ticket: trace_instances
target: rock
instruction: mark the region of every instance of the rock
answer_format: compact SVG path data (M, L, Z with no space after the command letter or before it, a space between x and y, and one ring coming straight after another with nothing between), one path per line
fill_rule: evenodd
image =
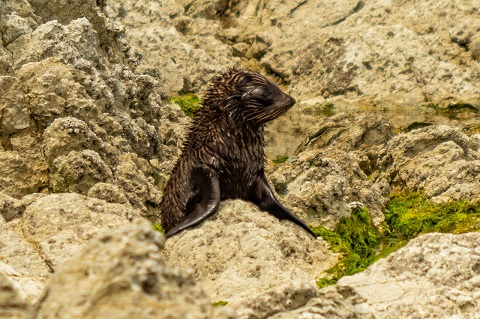
M26 208L23 218L22 229L26 240L35 246L42 258L53 271L62 263L77 255L91 238L97 235L130 223L132 219L139 217L139 213L135 210L122 205L108 203L102 200L87 197L77 194L57 194L40 197Z
M2 235L0 241L0 273L5 274L15 286L22 299L29 302L35 301L39 296L45 287L45 283L51 274L51 270L41 257L34 246L23 237L20 220L16 220L5 224L0 224L0 231Z
M131 205L126 196L124 190L116 185L108 183L97 183L90 188L88 192L88 197L92 197L104 200L110 203L116 203L124 205L131 206Z
M44 296L35 307L32 318L81 318L179 318L233 318L224 312L214 310L207 296L196 283L192 274L169 266L161 255L161 251L165 238L153 230L148 222L139 222L115 232L102 235L95 239L75 258L58 269L49 284Z
M109 2L111 9L110 14L120 21L126 28L126 36L136 57L137 72L149 74L160 80L165 95L172 96L205 88L213 76L227 68L238 64L237 58L233 58L229 47L217 39L215 35L220 32L220 26L218 21L204 19L214 17L215 13L214 4L210 3L206 5L168 0L156 3L144 0L134 2L122 0L113 0ZM185 15L185 11L198 19L193 19Z
M366 176L375 171L378 151L381 145L390 139L393 135L392 127L386 119L371 117L357 117L339 114L318 123L313 129L288 161L272 168L268 175L275 189L281 196L283 201L300 217L313 225L327 227L333 229L342 218L349 217L351 212L351 206L359 202L368 208L370 215L375 226L380 226L384 219L382 211L388 200L389 188L388 184L380 179L375 184Z
M471 52L472 57L477 61L480 61L480 33L478 33L471 37L469 48L469 49Z
M380 260L361 273L348 277L343 277L338 283L339 287L351 287L357 291L359 295L366 299L376 318L406 317L411 318L427 317L432 318L448 317L475 318L480 309L480 289L479 285L480 275L480 254L478 248L480 244L480 233L454 234L444 234L432 233L413 239L403 248Z
M0 168L0 191L7 195L17 198L21 198L23 196L33 192L35 192L43 185L35 178L30 177L35 174L32 169L27 165L22 157L17 152L11 151L0 152L0 162L2 165Z
M480 181L478 177L480 173L480 144L478 139L466 136L458 129L444 125L434 125L401 134L391 139L379 153L379 168L381 172L380 177L389 181L393 191L399 192L404 191L422 191L435 202L443 202L464 199L474 202L480 200Z
M4 318L15 319L22 319L27 317L27 305L19 296L16 290L6 276L0 273L0 317Z
M404 105L416 105L423 102L446 105L464 102L479 106L478 99L480 91L477 57L473 35L479 31L478 5L472 5L471 1L460 1L453 7L448 0L436 1L425 1L420 5L408 2L342 0L333 2L327 1L287 1L279 0L265 1L251 0L227 5L223 12L228 12L228 17L220 16L225 22L227 39L237 48L241 48L240 42L252 46L251 39L260 33L269 34L271 39L261 55L253 55L249 62L255 61L267 71L279 76L288 84L292 95L302 100L321 97L336 104L357 107L358 103L388 107ZM205 0L201 3L212 3Z
M4 221L8 222L14 219L19 218L21 217L25 208L20 202L20 201L16 199L2 193L0 193L0 215Z
M81 152L72 151L66 156L61 156L56 158L52 165L51 182L53 192L72 192L86 195L91 187L97 183L111 181L113 176L110 169L96 152L91 150L85 150Z
M320 238L314 239L298 226L288 221L281 221L266 212L261 212L252 204L238 200L221 202L219 212L198 227L190 229L170 238L166 243L165 256L170 264L184 268L192 268L199 283L203 285L212 300L232 301L243 298L250 299L250 295L281 285L287 280L308 280L313 281L321 271L330 268L336 261L336 256L326 248L326 243Z
M294 280L281 286L270 289L266 292L258 293L247 300L241 301L234 300L227 305L236 310L240 318L269 318L277 313L282 313L302 307L313 298L317 297L318 293L318 289L310 283L303 281L298 281Z

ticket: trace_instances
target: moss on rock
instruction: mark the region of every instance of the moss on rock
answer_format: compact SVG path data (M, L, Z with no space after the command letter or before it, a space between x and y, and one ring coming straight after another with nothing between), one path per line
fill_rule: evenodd
M344 255L336 265L325 272L323 277L317 281L317 285L321 288L335 283L342 277L360 272L379 259L385 257L402 247L411 239L421 234L433 232L454 233L462 233L476 231L480 231L480 202L473 203L463 200L457 202L438 204L427 199L422 192L396 194L392 196L385 212L385 230L382 234L372 224L367 209L353 209L351 217L342 219L337 225L333 231L320 227L313 228L314 232L330 243L333 252Z
M191 118L193 118L194 117L196 112L202 107L200 98L197 95L193 94L185 94L187 95L176 97L170 98L169 101L170 103L174 103L180 106L180 107L185 114Z

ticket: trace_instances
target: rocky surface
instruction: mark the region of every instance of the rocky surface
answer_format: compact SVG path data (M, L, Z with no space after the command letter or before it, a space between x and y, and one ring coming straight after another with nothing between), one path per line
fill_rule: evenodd
M424 191L427 196L437 202L445 202L463 199L475 202L480 200L480 145L479 135L470 137L462 133L459 129L444 125L433 125L399 135L391 139L380 152L378 163L382 178L389 180L394 191Z
M196 283L191 273L169 266L162 257L161 252L165 238L152 230L149 223L142 221L114 233L106 232L91 242L85 250L60 268L52 278L41 299L33 311L32 318L177 318L231 318L226 312L216 311L211 305L207 296Z
M379 149L394 135L391 124L385 119L372 116L355 117L344 114L340 114L319 122L311 131L295 152L295 156L290 157L288 161L273 168L269 176L276 191L281 195L284 202L310 224L333 228L340 219L350 215L352 207L363 206L368 208L374 224L378 226L383 222L383 215L382 210L387 202L390 189L387 180L379 179L375 184L369 177L377 168L376 160Z
M313 280L320 272L333 266L337 260L336 256L327 249L327 243L320 238L315 239L301 228L288 221L278 222L278 219L268 213L259 211L253 204L236 200L222 202L219 213L209 219L199 227L194 228L187 232L183 232L169 239L166 244L165 254L169 263L185 268L193 269L197 279L204 286L212 300L221 300L229 302L246 298L250 299L251 295L282 284L287 280Z
M20 298L17 292L10 281L8 277L0 273L0 317L4 318L15 319L19 319L26 318L28 304Z
M314 279L338 260L321 238L314 239L290 222L282 222L243 201L223 202L219 213L208 221L166 241L144 222L127 227L134 220L158 221L161 191L181 147L188 118L168 98L190 92L201 93L214 74L230 66L250 67L266 74L299 100L294 110L268 128L267 141L275 141L276 129L291 137L298 133L306 136L294 152L290 146L268 155L292 154L284 164L269 165L268 176L283 203L308 223L332 229L341 218L349 216L352 207L367 207L375 225L383 225L383 210L391 192L421 191L434 201L479 200L480 144L478 120L480 36L479 1L355 1L254 0L242 1L183 0L179 1L2 0L0 12L0 318L109 318L113 317L232 318L368 318L447 316L474 318L480 310L478 284L479 271L478 234L435 234L423 236L364 272L341 280L338 285L318 291ZM359 114L372 109L379 113L387 109L407 113L436 113L432 120L415 123L410 114L401 126L390 117ZM448 125L436 125L441 109L448 106ZM348 106L355 111L353 115L330 115ZM227 302L226 308L212 308L211 302Z
M480 294L480 233L470 233L458 235L433 233L421 236L413 240L403 248L376 263L363 272L353 276L343 278L338 282L338 287L349 287L355 289L361 297L365 298L367 303L377 318L445 318L449 317L468 318L477 318L480 308L479 300Z
M477 46L480 24L478 17L480 6L478 1L463 0L455 1L424 1L420 4L402 1L360 1L356 0L328 1L311 1L251 0L234 3L227 20L230 27L223 30L225 38L238 48L242 56L255 57L262 66L288 82L293 93L304 100L321 97L343 104L363 102L386 106L395 105L415 105L423 102L443 104L466 102L478 106L479 82Z

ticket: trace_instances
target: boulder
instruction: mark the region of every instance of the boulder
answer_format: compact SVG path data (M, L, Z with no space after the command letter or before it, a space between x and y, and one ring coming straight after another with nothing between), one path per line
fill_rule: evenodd
M385 258L380 260L361 273L340 279L337 285L340 288L352 288L357 291L359 295L365 299L376 318L435 318L446 317L475 318L480 310L480 288L479 284L480 276L480 254L478 248L480 244L480 233L452 234L445 234L433 233L420 236L412 240L404 247Z
M18 319L22 319L27 318L27 311L28 307L26 303L20 298L16 290L12 284L6 276L0 273L0 318Z
M28 206L25 210L22 220L22 229L25 239L34 246L47 265L53 270L66 261L79 254L90 239L97 235L130 223L135 218L139 218L139 212L123 205L108 203L102 200L87 197L72 193L42 196Z
M422 191L435 202L457 201L461 199L466 199L473 202L480 200L480 150L480 139L473 137L469 137L456 128L445 125L433 125L401 134L391 139L379 152L379 163L380 177L389 181L393 191Z
M94 318L98 319L107 318L206 318L234 318L225 311L213 309L207 296L195 282L193 274L168 265L161 253L165 238L151 229L151 224L142 221L113 232L104 233L92 240L79 255L60 267L50 281L43 297L35 307L31 318Z
M168 239L165 248L165 256L170 264L186 269L193 269L195 276L213 301L232 301L244 298L249 300L252 294L282 285L287 280L299 280L314 281L317 275L335 264L337 257L327 249L326 242L320 238L315 239L304 230L290 221L280 221L269 213L260 211L255 205L239 200L228 200L220 204L219 212L197 227L186 230Z
M373 116L366 116L356 117L352 115L339 114L317 123L287 162L273 167L268 174L276 191L281 195L282 201L303 219L316 226L323 226L333 229L341 219L350 216L351 208L360 205L364 206L368 209L374 225L380 226L384 219L382 211L388 201L389 187L387 181L379 179L375 184L369 176L376 170L377 155L380 147L394 135L391 125L387 120Z

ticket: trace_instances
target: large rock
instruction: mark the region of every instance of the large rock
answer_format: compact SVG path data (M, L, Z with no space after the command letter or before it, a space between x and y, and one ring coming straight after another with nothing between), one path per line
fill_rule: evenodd
M43 297L36 306L31 317L36 319L47 318L94 318L98 319L117 318L168 318L172 319L195 318L233 318L224 312L217 311L212 306L207 296L196 283L192 274L179 269L170 267L163 258L161 252L165 238L158 233L153 231L149 223L141 222L124 228L114 233L103 234L94 240L75 258L60 268L52 278Z
M340 219L350 216L351 208L360 205L367 207L374 224L379 227L384 219L382 211L388 200L389 187L387 181L379 179L375 184L369 177L376 168L376 161L379 148L394 135L391 124L384 119L371 116L356 117L339 114L318 123L310 132L307 137L295 151L296 155L289 158L288 162L275 166L268 175L273 185L288 207L292 207L297 214L308 222L317 226L321 225L333 229Z
M348 277L342 278L338 283L338 287L353 288L365 299L377 318L443 318L447 317L470 318L477 318L480 311L480 250L480 233L470 233L458 235L435 233L421 236L413 240L403 248L374 264L361 273Z
M313 282L318 274L334 265L337 259L335 255L328 250L322 238L315 239L298 226L288 221L281 221L266 212L261 211L251 203L235 200L221 203L219 212L199 226L182 232L166 241L165 255L170 264L184 268L193 268L196 277L205 288L210 297L215 301L221 300L225 301L238 300L243 298L250 299L250 295L281 285L287 280L305 280Z
M22 228L25 239L35 247L42 258L53 271L60 265L74 256L77 256L91 238L97 235L130 223L135 218L139 218L139 212L123 205L108 203L102 200L87 197L77 194L71 194L65 193L42 196L28 206L24 212Z
M480 200L480 145L480 139L474 136L469 137L456 128L444 125L434 125L401 134L390 140L379 153L379 168L381 172L381 177L389 181L394 191L423 191L428 197L437 202L444 202L463 199L474 201Z
M11 222L3 224L0 223L0 232L2 235L0 239L0 272L7 276L11 282L15 285L19 294L24 301L32 302L37 299L45 287L45 283L50 276L52 269L49 268L38 252L35 246L24 238L19 218Z
M317 288L306 282L298 281L293 281L282 286L251 296L250 299L242 301L234 301L228 305L235 309L241 319L287 319L310 318L314 319L333 318L339 319L346 318L374 318L364 298L360 296L355 290L350 287L330 287L319 291Z
M301 100L322 96L340 104L365 103L385 106L398 105L414 105L424 102L440 104L452 104L466 102L479 106L480 85L479 85L477 36L480 25L478 17L478 3L467 0L457 1L453 7L448 0L429 0L421 3L377 0L368 2L356 0L326 1L293 1L273 0L265 1L251 0L230 4L228 10L229 14L226 25L232 27L223 31L223 36L249 58L255 58L268 70L290 83L290 88ZM249 56L248 46L258 48ZM242 52L242 43L247 45Z
M220 31L221 27L219 21L209 20L215 16L214 10L205 10L202 15L196 15L194 20L184 12L193 5L184 1L171 1L153 2L146 0L133 1L119 0L113 0L109 2L111 16L115 16L126 28L126 37L131 46L131 51L136 58L137 72L145 73L153 76L159 80L162 84L164 94L170 96L205 88L210 79L216 74L228 67L238 64L238 60L231 55L232 48L221 42L216 36Z
M123 26L107 17L105 2L84 0L69 4L58 1L32 0L28 1L5 0L0 10L1 37L0 64L1 69L0 88L2 95L0 102L0 157L6 165L0 169L0 192L18 198L36 192L74 192L96 196L100 193L90 190L95 184L108 183L120 188L117 193L125 193L130 205L141 210L144 215L154 220L158 218L159 189L166 183L168 169L178 153L178 145L168 144L173 139L179 142L183 124L171 123L172 107L163 108L157 81L151 76L133 73L130 56L123 40ZM137 178L129 180L124 170L124 159L129 161L127 169ZM180 116L177 122L184 121Z

